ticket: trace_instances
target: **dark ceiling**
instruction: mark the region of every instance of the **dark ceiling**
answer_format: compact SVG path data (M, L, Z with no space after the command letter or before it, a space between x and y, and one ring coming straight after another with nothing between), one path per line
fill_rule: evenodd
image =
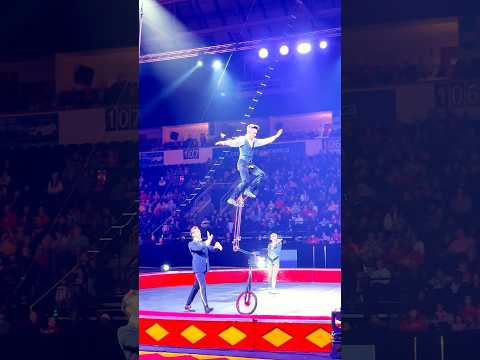
M7 57L47 54L58 52L104 48L137 46L138 40L138 2L134 0L24 0L20 2L2 2L2 22L0 22L0 56ZM205 39L207 43L233 41L262 37L282 31L286 31L287 20L297 6L298 0L257 0L254 5L248 18L250 0L157 0L186 25L189 30L196 31ZM421 18L455 16L460 14L479 13L480 1L458 0L410 0L396 1L374 0L302 0L302 11L293 31L310 31L326 26L331 26L339 22L338 16L332 16L332 12L338 12L341 6L342 27L355 25L407 20Z
M208 0L158 0L166 9L178 19L191 31L200 36L208 43L220 43L252 40L275 36L287 31L294 32L309 32L334 27L340 27L340 0ZM286 24L292 24L292 28L286 30Z

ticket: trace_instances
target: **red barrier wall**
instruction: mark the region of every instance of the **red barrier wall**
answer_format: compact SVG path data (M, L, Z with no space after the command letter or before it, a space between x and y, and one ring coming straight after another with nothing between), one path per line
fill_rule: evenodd
M279 271L278 282L324 282L341 283L341 269L284 269ZM139 281L139 288L142 289L163 287L172 286L184 286L193 284L194 280L193 273L188 271L173 271L171 272L164 272L140 274ZM239 283L247 282L248 269L232 269L230 270L212 270L207 273L206 280L208 284ZM255 269L253 272L253 282L262 282L267 280L267 270Z

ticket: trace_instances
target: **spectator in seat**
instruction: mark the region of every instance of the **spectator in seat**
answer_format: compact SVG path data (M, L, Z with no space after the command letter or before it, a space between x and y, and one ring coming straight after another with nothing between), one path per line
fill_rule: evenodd
M62 194L64 189L63 184L60 178L60 176L58 172L54 172L51 176L51 178L48 183L47 191L49 195L56 196L60 195Z
M139 295L137 290L131 290L122 298L122 309L128 319L128 323L118 329L117 334L118 341L126 360L137 360L139 347L138 342L138 325Z
M432 321L432 324L437 327L443 329L448 329L453 323L453 315L447 312L444 307L443 304L437 304L436 306L436 310L434 314L434 317Z
M465 323L461 316L462 315L456 314L453 322L451 326L452 331L458 332L466 330L466 328L467 328Z
M77 253L81 253L85 251L89 248L90 243L88 237L86 237L83 233L81 225L75 224L71 232L70 241L74 249L76 249Z
M50 219L47 213L46 212L44 207L40 206L37 211L37 213L36 215L33 219L33 221L37 228L39 229L43 228L49 223Z
M6 205L5 204L2 218L0 220L0 230L3 229L13 229L17 224L17 216L15 212L12 209L10 205Z
M40 330L40 333L46 335L53 335L58 334L60 329L59 328L55 317L49 317L47 321L47 327L43 329Z
M384 294L386 289L390 285L392 276L390 271L384 264L382 260L378 259L376 262L376 268L369 273L370 285L372 289L375 299L379 299L380 296Z
M56 212L56 211L60 205L60 203L64 189L63 183L60 178L59 172L54 172L51 176L51 178L48 183L47 189L48 197L48 203L50 207L51 212Z
M4 313L0 312L0 337L3 336L9 335L10 334L12 329L12 325L8 322Z
M408 315L401 321L400 326L400 330L405 331L413 331L411 332L426 331L428 327L428 326L427 322L424 316L420 314L419 313L416 309L411 309L408 313Z

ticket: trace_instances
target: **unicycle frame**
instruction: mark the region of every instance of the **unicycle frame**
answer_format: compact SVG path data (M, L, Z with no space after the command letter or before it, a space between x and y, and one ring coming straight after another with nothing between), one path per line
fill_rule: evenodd
M252 260L256 255L255 253L249 252L239 248L237 251L246 254L250 256L249 262L249 266L247 280L245 291L244 291L238 295L236 302L237 311L241 314L251 314L255 311L258 304L257 296L255 294L252 290L252 285L253 271ZM242 302L246 307L250 307L250 309L245 311L241 311L241 307Z
M252 267L253 266L249 265L248 275L246 289L247 292L252 292Z
M243 314L252 314L256 310L258 302L255 294L252 290L252 269L253 260L256 255L254 252L249 252L244 250L240 248L240 243L241 237L240 235L242 212L245 202L246 197L240 196L236 201L241 201L241 205L236 207L235 214L234 232L233 245L233 251L242 253L248 255L249 259L248 263L249 267L246 287L245 291L240 293L236 300L236 306L238 313ZM244 306L246 309L244 312Z

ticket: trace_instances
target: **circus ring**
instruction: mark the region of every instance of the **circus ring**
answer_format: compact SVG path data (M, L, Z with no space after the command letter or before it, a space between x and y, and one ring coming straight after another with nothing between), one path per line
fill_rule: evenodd
M223 269L208 271L207 276L207 291L210 304L216 310L208 315L201 312L200 300L196 298L198 313L183 312L184 303L194 279L192 271L157 272L140 274L139 285L140 290L139 341L141 350L170 349L196 349L225 350L240 354L245 351L285 353L292 356L296 353L310 354L331 352L331 311L339 308L341 272L339 269L289 269L281 270L278 277L278 292L273 294L267 290L265 270L258 269L253 271L253 288L259 298L259 307L256 313L249 315L237 314L234 307L235 297L243 290L248 274L248 269Z

